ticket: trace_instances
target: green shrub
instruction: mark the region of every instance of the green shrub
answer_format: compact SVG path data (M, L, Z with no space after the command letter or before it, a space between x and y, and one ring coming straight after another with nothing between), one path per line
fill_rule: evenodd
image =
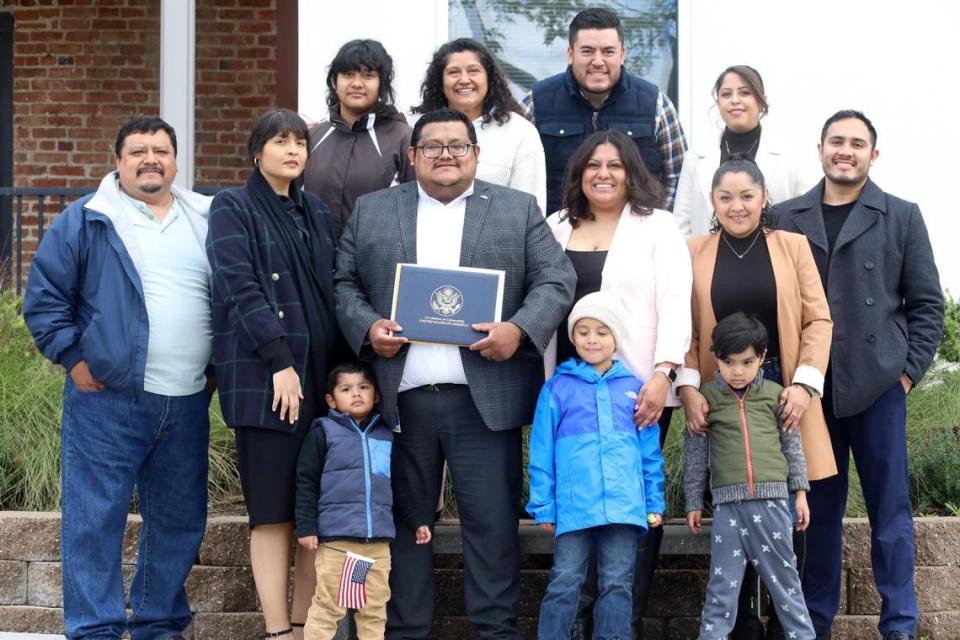
M20 301L11 291L0 291L0 510L50 511L59 509L60 493L60 421L62 410L63 369L48 362L35 349L31 336L20 315ZM236 511L240 509L239 485L233 436L220 418L218 405L215 400L211 406L211 427L209 457L210 471L208 490L211 511Z
M4 291L0 293L0 509L45 510L55 506L59 500L59 421L63 378L60 370L47 363L37 352L20 314L20 301L12 292Z
M947 290L944 295L945 299L945 307L944 330L941 339L938 354L941 359L953 362L960 362L960 301L955 300Z
M960 500L960 370L942 372L938 370L930 375L930 380L923 383L909 395L907 432L910 470L911 499L914 506L920 513L951 514Z
M11 291L0 291L0 510L57 510L59 503L60 418L62 410L63 369L47 362L37 351L20 314L20 301ZM960 371L953 371L944 361L960 362L960 303L948 294L944 336L940 348L940 362L908 399L908 437L912 502L919 513L954 513L960 505ZM210 408L211 427L209 457L210 471L208 490L211 512L243 512L233 435L223 422L216 397ZM685 516L682 484L684 419L682 410L677 410L665 446L668 517ZM865 506L852 460L847 515L865 515ZM448 483L445 516L456 516L452 487ZM524 430L524 506L527 499L526 463L529 429Z
M910 475L911 481L911 500L919 512L926 514L937 514L950 515L957 510L956 504L960 496L960 425L954 424L935 427L917 436L912 442Z

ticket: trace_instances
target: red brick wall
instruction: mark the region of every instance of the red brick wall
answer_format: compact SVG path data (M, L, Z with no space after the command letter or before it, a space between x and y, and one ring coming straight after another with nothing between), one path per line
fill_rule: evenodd
M195 135L197 144L196 155L196 184L201 185L221 185L243 183L251 168L246 156L246 142L253 122L257 116L276 105L278 76L277 69L277 21L276 0L197 0L196 99Z
M14 15L14 187L94 187L113 168L112 153L117 130L124 121L137 114L159 115L160 37L160 0L0 0L0 9ZM249 171L245 147L253 119L277 103L277 2L282 0L197 0L196 53L195 183L206 187L244 183ZM23 269L27 267L38 242L38 220L33 199L24 200ZM49 223L59 204L47 199L45 225Z
M159 111L159 0L16 0L0 5L0 10L11 11L14 17L13 158L13 185L17 187L93 187L113 168L112 151L118 127L134 113L157 115ZM10 260L24 282L39 239L39 217L35 197L23 198L19 257L15 240ZM48 226L59 210L59 200L45 199L44 226Z
M119 126L134 113L158 114L159 107L159 0L15 0L11 9L15 20L14 47L14 185L23 187L88 186L96 184L110 168L113 143Z
M110 169L113 140L120 125L133 114L159 114L160 28L160 0L16 0L0 8L12 12L15 18L14 89L14 186L93 186ZM253 119L277 103L277 0L197 0L195 181L203 186L243 183L249 171L244 147Z

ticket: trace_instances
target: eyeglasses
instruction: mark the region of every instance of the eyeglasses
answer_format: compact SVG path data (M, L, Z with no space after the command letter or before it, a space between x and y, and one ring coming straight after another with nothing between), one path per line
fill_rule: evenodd
M424 157L432 159L440 157L445 149L454 157L463 157L467 155L474 144L462 143L454 143L445 145L435 144L426 144L415 148L420 149Z

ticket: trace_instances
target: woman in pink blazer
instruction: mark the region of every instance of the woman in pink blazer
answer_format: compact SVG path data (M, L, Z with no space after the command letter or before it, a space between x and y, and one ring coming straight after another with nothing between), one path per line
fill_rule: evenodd
M680 404L671 387L691 340L690 302L692 279L689 253L671 213L658 209L662 201L662 187L646 168L632 139L614 129L595 133L585 141L571 159L563 193L565 209L548 217L548 224L575 267L578 277L575 300L600 289L618 295L626 311L626 335L617 355L644 384L637 400L635 423L642 429L660 424L661 447L665 439L674 407ZM651 528L640 548L634 588L634 626L639 625L645 608L650 582L659 552L663 528ZM545 354L548 377L557 363L575 355L563 326ZM581 607L587 615L578 617L576 633L589 630L591 602L596 591L595 573L590 572L581 597Z

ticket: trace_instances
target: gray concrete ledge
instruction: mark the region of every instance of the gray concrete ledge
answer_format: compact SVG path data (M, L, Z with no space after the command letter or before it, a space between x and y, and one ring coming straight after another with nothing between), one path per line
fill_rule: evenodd
M0 640L62 640L62 591L59 549L59 513L0 512ZM249 566L249 530L246 517L216 516L209 519L197 562L186 585L195 616L187 637L191 640L249 640L262 631L262 620ZM645 621L646 640L676 640L695 637L707 577L710 531L693 536L680 519L667 523L662 553ZM916 520L916 587L921 610L919 636L934 640L960 638L960 518L922 518ZM869 525L865 518L845 520L840 612L834 627L834 640L858 640L875 637L880 605L871 570ZM465 616L460 532L455 522L439 522L435 538L437 590L435 638L452 639L475 637ZM535 635L537 609L548 580L554 537L528 521L519 526L523 558L521 570L521 628L527 638ZM132 575L141 521L134 515L128 521L123 550L124 571L127 579ZM346 640L346 633L340 633L336 640Z

